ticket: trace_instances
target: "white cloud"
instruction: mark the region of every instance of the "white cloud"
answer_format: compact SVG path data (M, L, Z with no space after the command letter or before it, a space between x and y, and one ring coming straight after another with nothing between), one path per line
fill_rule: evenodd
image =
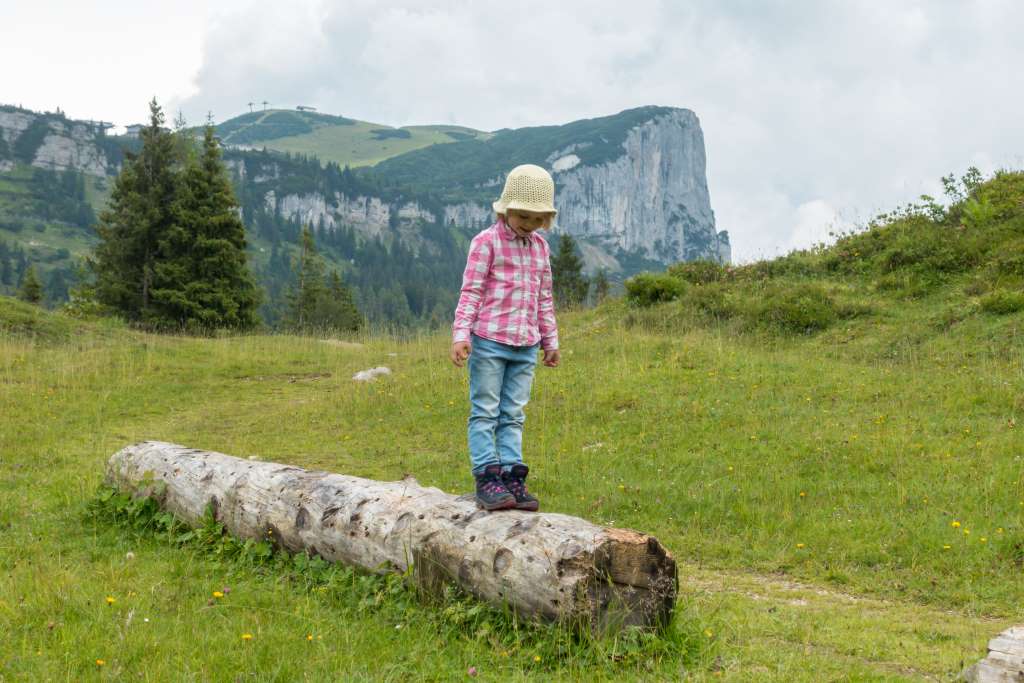
M934 190L938 176L976 164L984 168L1021 164L1024 136L1017 114L1024 106L1024 91L1016 86L1024 61L1024 48L1015 33L1024 22L1024 4L1011 0L915 0L889 5L866 1L723 3L706 0L683 3L653 0L581 2L379 2L350 0L293 5L255 4L225 14L207 32L194 95L179 102L191 120L211 109L220 120L246 110L246 101L266 99L279 107L310 103L324 111L395 125L449 121L486 129L560 123L650 103L686 107L698 113L705 131L712 203L721 229L729 230L736 258L747 260L802 246L819 235L812 224L830 212L855 222Z

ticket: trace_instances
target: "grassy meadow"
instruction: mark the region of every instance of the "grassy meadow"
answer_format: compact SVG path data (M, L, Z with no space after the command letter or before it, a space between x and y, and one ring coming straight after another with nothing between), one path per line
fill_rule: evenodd
M342 571L311 574L299 562L260 563L218 545L179 544L91 513L107 457L128 443L151 439L378 479L395 479L412 472L421 483L457 493L471 489L465 441L467 374L447 362L447 331L399 335L377 332L355 339L261 335L191 338L146 334L110 321L81 321L0 298L0 516L0 680L454 680L474 674L481 680L947 680L984 654L988 638L1020 620L1024 594L1024 311L1014 308L1014 243L1024 235L1024 190L983 225L945 230L940 220L900 217L830 247L711 274L677 268L672 282L644 290L670 293L608 301L593 309L560 314L563 366L537 369L523 446L541 508L653 533L674 553L681 570L677 618L664 635L585 642L555 627L531 625L457 597L443 604L425 604L395 582ZM969 241L977 258L939 270L943 249L966 250ZM372 383L352 382L353 373L382 364L394 372Z

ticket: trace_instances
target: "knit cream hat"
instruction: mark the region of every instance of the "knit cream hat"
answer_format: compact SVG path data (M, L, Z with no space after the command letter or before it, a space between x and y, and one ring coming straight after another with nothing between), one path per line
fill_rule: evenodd
M554 192L554 183L550 174L539 166L531 164L523 164L511 170L506 178L504 188L499 200L493 203L494 212L505 215L507 209L516 209L541 213L558 214L553 204Z

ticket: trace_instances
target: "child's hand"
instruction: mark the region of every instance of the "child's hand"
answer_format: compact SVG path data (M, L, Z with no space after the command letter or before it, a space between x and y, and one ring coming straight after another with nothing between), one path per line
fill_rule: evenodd
M462 367L464 362L468 357L472 351L472 348L470 342L457 342L452 344L450 352L450 359L456 367Z
M560 353L559 349L545 349L543 352L543 365L550 367L557 367L560 360Z

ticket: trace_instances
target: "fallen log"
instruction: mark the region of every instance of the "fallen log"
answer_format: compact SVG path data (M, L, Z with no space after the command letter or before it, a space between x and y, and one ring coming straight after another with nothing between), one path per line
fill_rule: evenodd
M267 539L288 551L308 553L378 573L408 571L426 591L437 592L447 581L492 604L509 606L522 615L576 623L601 633L624 626L654 627L666 623L674 606L678 583L674 558L654 537L627 529L601 527L579 518L561 514L512 511L488 512L477 509L472 496L454 496L432 487L422 487L412 476L396 482L384 482L225 455L162 442L150 441L129 446L112 455L106 467L107 483L138 496L153 496L165 510L196 526L208 508L227 531L240 538Z
M1009 628L999 634L989 642L987 656L964 671L960 679L973 683L1006 683L1024 681L1024 625Z

